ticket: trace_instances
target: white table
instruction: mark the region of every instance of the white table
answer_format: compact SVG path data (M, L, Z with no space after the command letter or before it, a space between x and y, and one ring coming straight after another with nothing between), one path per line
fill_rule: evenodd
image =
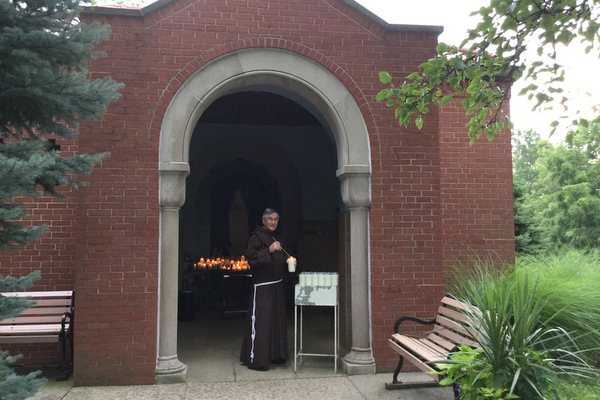
M294 324L295 328L294 349L294 372L297 372L297 361L299 356L302 362L302 356L323 357L334 357L334 373L337 373L338 357L338 331L339 313L338 286L302 286L298 283L295 287L295 313ZM333 307L334 315L334 344L333 353L309 353L303 352L303 313L302 311L304 306L326 306ZM298 325L298 315L300 320Z

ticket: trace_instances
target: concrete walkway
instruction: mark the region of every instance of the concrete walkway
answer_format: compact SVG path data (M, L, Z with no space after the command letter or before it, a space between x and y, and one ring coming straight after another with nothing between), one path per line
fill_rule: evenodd
M453 396L451 389L446 387L389 390L385 389L385 382L391 381L391 373L370 375L314 377L286 379L270 379L265 374L262 379L226 382L183 383L179 384L138 386L72 387L72 381L60 382L51 381L30 399L37 400L208 400L229 399L252 400L366 400L378 399L387 400L452 400ZM431 380L426 375L418 373L403 373L400 378L405 382Z

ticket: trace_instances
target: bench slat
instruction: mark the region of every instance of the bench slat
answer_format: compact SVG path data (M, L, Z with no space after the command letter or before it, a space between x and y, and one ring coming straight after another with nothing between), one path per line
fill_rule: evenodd
M49 292L41 291L36 291L34 292L8 292L0 293L2 296L9 297L28 297L37 298L58 297L68 297L72 298L73 294L73 291L47 291Z
M33 307L39 307L43 308L50 307L54 307L58 306L63 307L69 307L73 304L71 299L61 298L45 298L43 299L31 299L35 301L36 301L36 305Z
M436 360L440 358L440 352L435 351L424 344L421 339L418 339L400 335L392 336L394 340L412 354L424 361Z
M448 296L444 296L441 301L442 305L443 305L454 308L460 310L466 310L470 308L468 304ZM476 309L476 307L472 305L473 309Z
M440 307L438 310L438 315L444 316L448 319L456 321L463 323L465 323L470 320L469 319L468 315L465 314L459 311L446 307Z
M67 307L49 307L45 308L35 307L29 308L20 313L19 317L34 315L61 315L66 312L69 312L71 309L70 305Z
M426 345L434 351L438 352L436 353L447 355L454 348L454 344L450 342L442 340L438 337L434 335L430 335L430 336L421 340L422 343Z
M470 328L466 328L458 323L454 321L449 320L443 317L439 317L437 320L440 324L441 328L436 330L450 330L456 334L460 336L466 340L473 341L474 335L474 330ZM456 339L459 341L461 339Z
M453 347L448 348L440 346L434 341L433 341L428 338L419 338L421 339L412 338L398 334L394 334L390 340L392 340L403 346L407 350L425 362L445 360L449 353L453 348L454 344L446 342Z
M0 326L0 334L4 335L19 334L25 334L27 333L32 334L51 333L53 332L57 334L61 331L61 324L40 324L36 325L8 325ZM65 324L65 329L68 329L69 324Z
M462 335L460 335L453 331L448 329L441 329L436 331L437 335L446 339L456 344L465 344L471 347L476 347L478 346L476 342Z
M26 326L29 325L42 324L46 324L51 323L60 324L62 320L62 314L60 315L51 315L29 316L20 316L15 318L3 320L0 324L0 326L13 325L22 325Z
M20 335L0 336L0 344L10 344L33 343L57 343L61 341L56 333L52 335L38 335L34 336L28 335Z
M427 338L431 341L437 344L448 352L449 352L457 346L454 342L450 341L446 338L437 334L436 332L432 332Z

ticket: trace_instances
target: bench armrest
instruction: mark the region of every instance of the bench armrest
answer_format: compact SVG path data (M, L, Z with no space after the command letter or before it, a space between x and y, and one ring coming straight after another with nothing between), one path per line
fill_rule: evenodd
M394 333L398 333L399 328L400 324L404 322L405 321L410 321L425 325L432 325L436 322L435 318L431 320L425 320L414 317L407 316L403 316L398 319L394 325Z
M71 312L67 311L62 314L61 323L61 329L60 336L63 336L67 334L66 329L66 322L68 318L69 320L69 332L72 328L72 310Z

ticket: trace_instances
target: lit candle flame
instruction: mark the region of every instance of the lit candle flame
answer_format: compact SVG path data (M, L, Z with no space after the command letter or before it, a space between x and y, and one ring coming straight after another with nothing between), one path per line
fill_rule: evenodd
M225 258L207 259L202 258L197 262L192 264L193 268L199 270L215 269L224 270L229 270L240 271L249 270L250 267L245 257L241 256L240 260L233 260Z

